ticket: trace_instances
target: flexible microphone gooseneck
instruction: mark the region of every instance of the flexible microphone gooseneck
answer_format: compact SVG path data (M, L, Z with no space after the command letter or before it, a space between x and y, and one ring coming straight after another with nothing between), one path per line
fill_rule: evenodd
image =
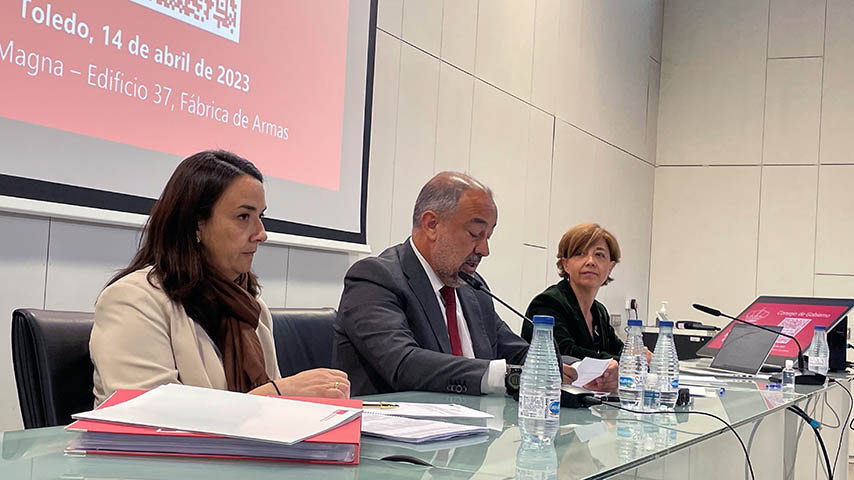
M466 272L460 271L457 276L474 289L482 291L506 307L514 313L529 323L533 324L532 320L518 311L514 308L496 296L479 280Z
M823 384L825 380L825 376L812 372L807 373L804 363L803 350L799 342L794 336L773 330L764 326L755 324L729 315L724 313L719 310L703 305L696 303L692 305L695 309L707 314L714 316L723 317L779 335L792 339L798 348L798 368L802 375L796 377L796 383L800 384L819 385Z
M576 387L572 387L568 390L568 386L564 385L561 391L561 407L578 408L590 406L582 402L588 397L593 398L593 393ZM533 324L533 321L493 294L489 290L483 283L475 277L465 272L460 271L457 276L474 289L485 293L531 324ZM554 340L555 344L555 351L557 355L559 370L563 371L561 365L563 362L556 340Z

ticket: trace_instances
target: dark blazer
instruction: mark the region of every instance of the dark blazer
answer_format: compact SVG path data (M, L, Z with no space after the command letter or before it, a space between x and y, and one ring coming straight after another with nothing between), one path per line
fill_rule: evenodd
M522 364L529 345L513 332L496 314L490 297L465 285L456 289L471 336L475 358L471 359L452 355L444 313L437 299L427 275L408 241L383 251L380 256L357 261L346 274L335 326L335 343L332 362L333 367L347 372L351 385L351 396L411 390L481 394L481 382L490 360L503 358L512 364Z
M526 313L529 318L535 315L547 315L555 317L554 336L561 354L582 358L586 357L619 359L624 344L616 335L615 331L609 322L609 315L604 305L595 300L591 308L594 336L591 336L576 296L568 280L564 279L549 287L531 301ZM522 328L522 337L530 341L532 334L532 327L526 322Z

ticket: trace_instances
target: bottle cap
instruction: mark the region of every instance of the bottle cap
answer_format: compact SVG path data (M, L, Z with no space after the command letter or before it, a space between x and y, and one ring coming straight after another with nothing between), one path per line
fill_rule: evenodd
M822 326L818 325L814 327L814 331L826 331L826 326Z
M661 320L659 322L659 327L673 327L673 321Z
M636 326L642 326L643 324L641 320L637 319L629 319L627 323L629 327Z
M546 315L535 315L532 320L535 325L554 325L554 317Z
M788 369L792 369L793 367L793 360L790 359L785 361L785 368Z

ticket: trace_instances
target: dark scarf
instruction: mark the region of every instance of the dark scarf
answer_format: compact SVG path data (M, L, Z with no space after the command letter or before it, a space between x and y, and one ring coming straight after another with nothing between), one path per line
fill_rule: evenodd
M256 332L261 311L260 303L246 290L247 278L244 274L237 282L228 281L208 270L196 292L185 300L184 304L187 311L206 331L220 350L227 383L228 391L247 392L270 381L265 369L264 357L259 338Z

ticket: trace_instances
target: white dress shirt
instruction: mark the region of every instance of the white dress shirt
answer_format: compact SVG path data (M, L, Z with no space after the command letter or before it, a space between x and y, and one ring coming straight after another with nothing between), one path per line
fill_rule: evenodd
M482 380L481 390L486 393L497 393L506 391L504 379L506 371L506 359L498 359L490 361L489 367ZM456 289L454 289L457 322L463 356L467 358L475 358L471 337L458 296ZM444 284L430 265L422 255L410 237L409 242L427 275L432 287L437 301L442 312L446 311L440 291ZM445 314L445 321L447 327L447 314Z

